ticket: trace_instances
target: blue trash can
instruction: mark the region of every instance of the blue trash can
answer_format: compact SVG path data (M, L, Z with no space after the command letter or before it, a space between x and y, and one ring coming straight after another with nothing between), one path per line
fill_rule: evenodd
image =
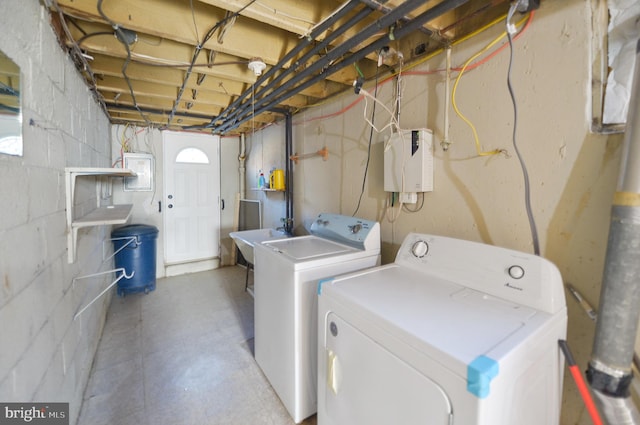
M124 268L127 276L132 278L123 277L117 284L117 292L120 297L130 293L143 292L147 293L155 289L156 283L156 241L159 230L154 226L138 224L133 224L113 230L111 234L115 254L114 259L116 268Z

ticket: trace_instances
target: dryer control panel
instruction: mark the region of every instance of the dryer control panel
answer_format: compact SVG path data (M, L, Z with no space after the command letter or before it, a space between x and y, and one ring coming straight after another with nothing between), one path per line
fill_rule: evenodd
M405 239L396 257L395 263L408 267L426 275L440 278L447 281L451 281L482 293L527 306L553 314L566 307L562 278L556 266L548 260L535 255L490 245L439 236L411 233Z
M380 250L380 227L378 222L363 219L355 217L333 214L322 213L318 215L311 225L310 230L311 234L353 247L357 249L366 250Z

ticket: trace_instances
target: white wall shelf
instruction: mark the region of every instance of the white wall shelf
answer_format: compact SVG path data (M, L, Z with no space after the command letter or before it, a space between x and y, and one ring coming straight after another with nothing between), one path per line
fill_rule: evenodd
M73 263L76 258L77 237L79 228L94 226L120 224L124 224L129 220L133 206L132 204L102 206L101 201L103 194L103 184L106 178L111 185L111 177L133 177L137 174L130 169L109 168L65 167L66 199L67 236L68 248L68 263ZM76 179L83 176L93 176L96 180L96 192L97 204L96 208L85 215L81 217L74 217L74 204Z
M284 192L285 190L272 189L266 188L252 188L249 190L255 191L272 192Z

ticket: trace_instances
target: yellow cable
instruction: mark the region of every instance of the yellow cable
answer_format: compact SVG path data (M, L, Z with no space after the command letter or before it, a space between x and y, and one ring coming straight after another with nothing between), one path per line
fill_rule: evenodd
M457 115L471 128L473 135L477 153L480 156L487 156L499 154L503 152L503 150L497 149L490 151L482 151L476 128L471 121L462 114L458 108L456 100L456 94L458 85L461 78L469 64L481 55L486 52L503 39L507 34L505 30L502 33L481 50L467 60L458 74L454 84L451 96L452 98L452 105ZM519 26L527 20L528 16L519 21L517 25Z
M495 39L480 51L471 57L465 62L456 79L453 88L451 96L452 96L452 105L457 115L471 128L475 142L477 154L480 156L487 156L499 154L502 151L497 149L490 151L482 151L477 131L472 122L463 115L457 107L456 98L457 87L464 72L470 63L488 50L501 40L507 34L504 31L500 36Z

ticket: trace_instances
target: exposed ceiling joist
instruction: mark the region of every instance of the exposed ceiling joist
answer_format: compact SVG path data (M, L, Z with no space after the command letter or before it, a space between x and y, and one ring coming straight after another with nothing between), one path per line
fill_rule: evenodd
M361 75L368 80L396 66L400 56L406 64L467 34L505 12L508 6L508 0L350 0L346 1L330 0L318 2L294 0L51 0L54 28L58 28L61 41L69 50L88 82L104 101L112 121L176 129L187 128L227 134L249 131L277 120L282 111L294 111L311 106L352 88L353 81ZM381 47L389 46L403 54L379 68L377 63ZM261 75L255 75L248 65L251 61L263 62L266 68Z

